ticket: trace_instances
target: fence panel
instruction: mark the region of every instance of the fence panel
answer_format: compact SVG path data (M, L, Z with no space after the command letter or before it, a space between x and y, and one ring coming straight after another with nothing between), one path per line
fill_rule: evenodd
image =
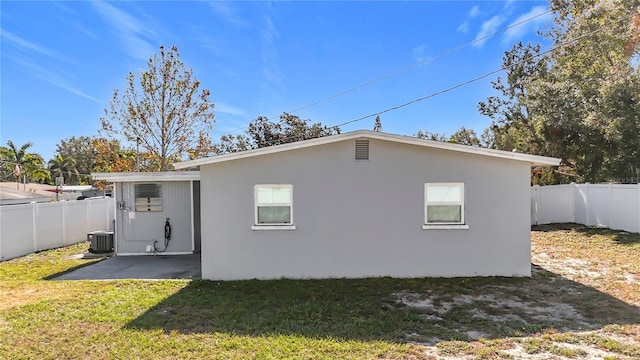
M608 226L613 229L618 229L633 232L640 232L640 188L626 185L612 185L610 215L611 222Z
M554 222L574 222L573 207L573 192L572 185L559 185L540 187L538 193L538 204L537 208L538 214L537 218L538 224L546 224Z
M640 232L640 184L634 185L608 184L572 184L540 187L536 186L532 187L532 224L541 224L565 222L574 222L590 226L601 226L628 231Z
M611 192L608 184L590 184L589 187L588 209L587 221L584 225L593 226L601 226L605 227L609 226L610 212L610 198Z
M41 250L64 246L63 221L63 209L64 203L44 203L36 204L36 250Z
M26 205L18 205L0 206L0 261L24 255L36 251L54 248L85 241L87 232L98 230L111 230L114 217L114 200L110 198L52 203L34 203Z
M88 211L91 215L88 219L87 225L88 227L87 231L104 230L111 230L111 219L113 219L115 215L110 213L114 212L113 199L109 198L104 199L96 199L88 201Z
M575 184L574 193L574 222L582 224L587 224L588 220L587 221L588 214L589 184Z
M0 217L0 260L7 258L12 258L35 251L33 238L34 233L33 205L12 205L10 206L4 206L0 207L1 212Z
M71 201L66 203L65 221L64 224L65 235L63 240L65 245L71 244L86 240L87 232L89 231L87 226L89 215L88 208L90 200L83 201Z

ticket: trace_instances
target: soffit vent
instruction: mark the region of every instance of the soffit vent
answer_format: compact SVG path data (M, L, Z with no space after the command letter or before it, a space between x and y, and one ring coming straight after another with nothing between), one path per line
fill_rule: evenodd
M367 139L365 140L355 140L355 160L369 160L369 140Z

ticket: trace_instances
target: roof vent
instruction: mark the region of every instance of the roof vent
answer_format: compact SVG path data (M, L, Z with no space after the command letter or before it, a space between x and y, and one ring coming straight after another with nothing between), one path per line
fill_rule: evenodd
M363 140L355 140L355 160L369 160L369 141L370 140L367 139Z

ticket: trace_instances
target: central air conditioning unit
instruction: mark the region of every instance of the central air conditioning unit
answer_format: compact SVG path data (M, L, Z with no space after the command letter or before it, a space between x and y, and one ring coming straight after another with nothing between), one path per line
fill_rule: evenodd
M95 231L87 234L87 240L90 244L89 252L94 253L108 253L113 252L114 249L113 232L109 231Z

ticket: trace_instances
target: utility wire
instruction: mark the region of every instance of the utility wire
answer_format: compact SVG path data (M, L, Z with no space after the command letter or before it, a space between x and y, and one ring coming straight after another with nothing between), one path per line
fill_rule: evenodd
M345 125L361 121L371 117L376 116L408 106L434 97L451 91L503 71L520 64L523 61L514 63L509 66L504 66L500 68L466 81L462 82L450 87L410 101L373 113L331 126L328 128L336 128ZM583 39L593 35L598 32L604 30L607 26L629 20L636 16L640 15L640 13L637 13L610 24L606 24L590 32L572 39L564 43L555 46L547 50L533 56L534 59L545 55L559 49L576 43ZM280 142L284 140L290 140L300 138L300 135L292 136L259 143L259 145L267 145L276 142Z
M87 176L91 176L91 174L75 173L77 172L67 171L61 171L55 170L56 173L62 173L70 175ZM25 165L21 164L5 160L0 160L0 163L5 164L17 165L19 166L21 171L24 166ZM43 167L44 170L47 170L53 173L55 171L50 171L52 170L45 168L47 167Z
M288 113L293 113L331 100L341 96L358 90L381 81L395 76L418 67L426 63L431 62L461 50L466 47L479 43L505 32L512 28L516 27L552 12L552 10L548 10L548 11L541 13L499 30L495 32L458 46L444 51L434 56L425 59L396 71L389 73L370 81L364 83L352 88L339 93L311 103L287 112ZM279 115L268 118L270 119L279 116Z
M418 62L395 71L388 73L377 78L363 83L354 87L316 101L292 110L284 112L291 114L329 101L339 97L356 91L408 71L452 54L474 44L479 43L496 36L518 26L522 25L537 18L544 16L553 12L551 9L523 20L484 36L458 46L451 48L431 57L426 58ZM242 130L247 130L246 126L229 131L232 133ZM277 118L281 115L279 114L266 118L270 120Z

